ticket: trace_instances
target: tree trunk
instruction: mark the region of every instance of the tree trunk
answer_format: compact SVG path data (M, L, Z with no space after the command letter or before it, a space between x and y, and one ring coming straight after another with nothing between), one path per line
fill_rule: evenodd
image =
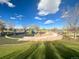
M76 32L74 32L74 39L76 40L77 39L76 36Z

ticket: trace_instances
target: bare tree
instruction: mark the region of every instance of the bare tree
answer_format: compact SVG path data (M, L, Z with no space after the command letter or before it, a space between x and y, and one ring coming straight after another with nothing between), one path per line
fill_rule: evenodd
M5 28L5 24L4 21L0 20L0 28L1 36L3 33Z
M7 24L6 22L6 27L8 31L13 31L15 26L13 23L9 22Z
M69 8L68 6L67 10L63 10L62 17L66 22L66 26L68 26L69 30L70 28L72 32L73 30L74 35L74 39L76 39L76 33L77 29L79 26L79 5L75 5L75 7Z
M39 26L34 24L30 26L30 28L35 30L38 31L40 30Z
M7 24L6 22L6 27L7 35L10 34L16 33L15 32L15 28L14 30L15 25L12 23L8 22Z

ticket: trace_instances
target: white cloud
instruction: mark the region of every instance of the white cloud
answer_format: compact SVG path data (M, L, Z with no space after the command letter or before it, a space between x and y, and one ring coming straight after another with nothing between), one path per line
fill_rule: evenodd
M15 17L19 18L23 18L25 16L21 15L18 15Z
M13 17L10 17L10 19L15 20L17 18Z
M23 26L19 24L20 25L16 25L15 28L16 29L23 29Z
M55 22L52 20L47 20L47 22L46 20L44 24L53 24Z
M6 4L10 7L15 7L15 5L14 4L9 1L11 0L0 0L0 4L4 4L5 3Z
M40 20L42 20L42 18L36 16L35 19Z
M19 18L17 19L22 20L23 17L24 19L24 16L22 15L17 15L16 18Z
M38 14L38 15L43 16L48 15L48 12L42 11L41 10Z
M43 16L50 14L54 14L55 13L59 10L59 6L61 2L61 0L40 0L39 5L38 3L38 8L37 9L39 10L38 15Z
M62 18L69 17L68 12L66 11L64 11L64 14L60 17Z

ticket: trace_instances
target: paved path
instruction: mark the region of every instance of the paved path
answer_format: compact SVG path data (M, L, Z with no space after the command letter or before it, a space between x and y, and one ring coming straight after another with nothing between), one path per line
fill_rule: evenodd
M61 40L62 38L62 36L57 34L58 33L52 33L46 36L47 35L45 35L34 37L25 37L18 40L20 41L48 41Z

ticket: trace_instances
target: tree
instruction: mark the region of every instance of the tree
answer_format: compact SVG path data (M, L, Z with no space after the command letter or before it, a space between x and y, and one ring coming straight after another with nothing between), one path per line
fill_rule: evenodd
M6 23L6 25L7 35L12 35L14 33L15 34L14 24L9 22L10 23Z
M3 35L5 27L5 25L4 21L0 20L0 29L1 35Z
M35 25L32 25L29 27L35 30L39 31L39 26Z
M62 15L63 15L62 18L66 21L66 25L69 30L70 28L70 32L71 30L74 34L74 39L76 39L76 33L77 29L79 26L79 5L75 5L75 7L69 8L68 6L67 10L63 10Z
M33 36L38 33L39 29L40 28L36 25L31 25L27 27L23 27L26 28L26 34L28 35L32 35Z

